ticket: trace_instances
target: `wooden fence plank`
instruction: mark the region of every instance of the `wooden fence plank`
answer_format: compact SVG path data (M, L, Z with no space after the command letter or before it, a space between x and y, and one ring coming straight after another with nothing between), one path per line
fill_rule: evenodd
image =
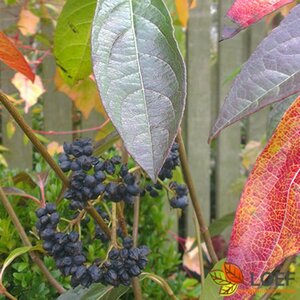
M230 212L235 211L238 201L238 196L233 194L231 191L232 186L239 177L240 175L240 145L241 135L240 124L238 123L225 129L218 138L217 143L217 173L216 216L220 217ZM231 86L232 82L225 83L226 79L239 67L242 65L243 47L243 33L241 33L229 41L223 41L220 45L220 107L223 102ZM223 0L221 3L221 17L223 17L231 4L232 4L232 0Z
M32 146L30 142L24 145L24 135L21 129L15 124L16 129L15 133L12 138L8 138L6 128L7 126L7 122L11 119L9 113L3 108L1 111L1 123L2 142L5 147L9 148L10 152L3 154L8 163L10 168L16 168L21 169L32 168ZM18 6L6 7L1 1L0 6L0 31L16 23L17 18L20 7ZM9 94L17 93L17 91L10 81L13 76L15 72L10 70L8 67L0 63L0 87L4 93ZM24 116L29 125L31 125L31 121L30 112Z
M210 74L210 25L211 21L210 14L210 6L208 1L199 1L196 8L190 11L189 28L187 40L187 66L188 90L185 125L185 132L187 152L190 166L200 200L201 206L207 223L210 219L210 147L207 143L207 140L211 122L211 111ZM194 234L193 215L192 206L190 203L188 214L188 231L189 235Z

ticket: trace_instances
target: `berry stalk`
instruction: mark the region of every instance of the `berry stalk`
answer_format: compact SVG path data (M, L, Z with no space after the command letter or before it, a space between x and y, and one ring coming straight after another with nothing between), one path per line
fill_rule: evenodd
M218 258L215 252L212 242L209 230L205 222L200 204L193 181L191 173L189 166L186 152L181 132L179 129L178 134L176 139L179 145L179 151L182 169L185 181L188 187L193 206L202 235L207 247L210 257L214 265L218 262Z

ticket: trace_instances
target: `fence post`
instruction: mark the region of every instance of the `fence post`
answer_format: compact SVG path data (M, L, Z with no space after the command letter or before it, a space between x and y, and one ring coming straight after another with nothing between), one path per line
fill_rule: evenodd
M210 221L210 147L207 142L211 121L211 101L210 78L210 26L211 22L209 1L198 1L196 7L190 11L190 15L187 38L187 68L188 88L187 103L185 119L185 133L187 153L192 174L200 200L200 204L207 223ZM188 211L188 234L194 236L193 213L191 204Z
M24 142L24 135L21 129L20 129L16 123L15 126L16 130L14 134L10 139L7 135L7 129L6 131L7 124L10 119L9 113L2 107L1 114L1 123L2 144L9 149L9 152L3 154L8 163L10 168L16 168L21 169L32 168L32 146L29 141L26 145ZM20 9L20 6L16 6L8 7L2 2L0 4L0 30L3 30L11 25L16 24ZM10 81L16 71L11 71L7 66L0 62L0 87L6 95L12 94L17 92L15 88ZM29 125L31 124L30 110L25 116L25 118Z

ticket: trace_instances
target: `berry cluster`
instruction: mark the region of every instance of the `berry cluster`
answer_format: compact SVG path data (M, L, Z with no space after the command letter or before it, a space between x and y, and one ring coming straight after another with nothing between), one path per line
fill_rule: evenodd
M60 219L59 215L56 210L56 206L54 204L48 203L45 208L39 208L36 212L37 220L36 227L42 240L44 240L43 247L55 260L57 266L64 276L72 275L72 282L79 283L86 287L92 283L92 280L95 276L95 272L93 266L87 269L84 276L82 274L82 269L86 260L86 258L82 250L82 245L79 239L78 233L74 231L67 233L57 232L57 225Z
M172 146L169 154L158 176L161 180L165 180L166 178L171 179L173 176L173 170L175 170L177 166L181 165L180 164L179 151L179 147L178 143L174 142Z
M188 199L187 194L188 196L188 191L186 185L183 184L179 184L175 182L171 182L169 186L175 193L176 195L170 200L170 204L172 208L180 208L182 209L188 206Z
M40 208L35 212L38 219L36 225L40 238L44 241L43 248L55 259L56 265L65 277L71 275L71 285L75 287L80 284L85 287L89 287L93 282L100 282L107 285L117 286L121 284L126 285L130 285L132 277L138 276L145 267L147 263L147 257L149 250L145 245L137 248L133 248L133 240L128 237L124 238L123 243L124 248L120 249L113 248L109 253L107 260L100 266L95 263L89 266L85 265L86 261L86 257L83 252L81 240L79 242L79 234L74 231L67 233L57 232L57 226L61 218L56 210L56 206L50 203L44 208ZM102 217L105 219L108 215L102 212Z
M93 150L92 142L89 138L85 140L75 140L72 144L64 143L64 153L60 155L59 162L61 169L65 172L73 171L70 181L70 185L64 197L71 200L70 207L72 209L82 209L86 204L88 200L97 198L104 193L105 199L110 201L117 202L123 201L128 204L133 204L135 198L140 192L139 186L137 185L135 176L128 172L128 166L122 163L117 175L117 180L106 183L104 183L108 175L112 176L116 173L117 165L121 165L121 159L119 156L115 156L110 159L102 160L92 156Z
M109 284L115 286L121 285L129 286L133 277L139 276L147 264L147 256L150 252L147 246L143 246L137 247L133 247L133 241L131 237L126 237L123 241L123 249L118 249L114 248L109 252L108 256L108 260L102 265L101 269L103 273L103 279L105 284Z
M104 197L107 201L108 200L115 202L119 202L123 200L126 204L133 204L136 196L140 195L140 189L136 182L136 177L132 174L128 172L128 168L126 164L122 164L120 170L118 174L119 178L119 182L109 182L106 186Z

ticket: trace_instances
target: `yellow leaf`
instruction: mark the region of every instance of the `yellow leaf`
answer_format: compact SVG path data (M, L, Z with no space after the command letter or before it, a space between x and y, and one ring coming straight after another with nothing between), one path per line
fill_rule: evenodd
M189 1L187 0L175 0L176 8L178 15L179 20L182 26L185 28L187 27L187 25L189 17Z
M16 73L12 79L12 83L18 90L20 94L20 96L25 102L25 112L28 113L29 108L32 106L37 103L38 99L45 91L40 76L36 75L35 77L35 81L33 82L26 77L22 74L20 73Z
M29 10L28 10L25 8L23 8L20 13L19 20L17 24L18 27L21 33L25 36L29 36L33 35L37 32L39 21L40 23L40 18L35 15Z
M233 295L237 290L238 284L227 284L229 285L225 285L221 287L219 294L225 297Z
M4 167L8 167L7 161L6 160L2 154L0 154L0 165L3 165Z
M63 79L58 69L55 76L55 83L58 90L64 93L72 99L77 109L80 110L85 118L88 118L92 110L95 109L102 115L106 117L106 114L104 109L97 89L96 84L92 79L88 78L84 79L85 80L80 81L71 88Z
M249 141L243 150L241 154L242 159L242 163L246 170L250 170L253 166L254 165L257 158L262 151L264 147L261 142L253 141Z

